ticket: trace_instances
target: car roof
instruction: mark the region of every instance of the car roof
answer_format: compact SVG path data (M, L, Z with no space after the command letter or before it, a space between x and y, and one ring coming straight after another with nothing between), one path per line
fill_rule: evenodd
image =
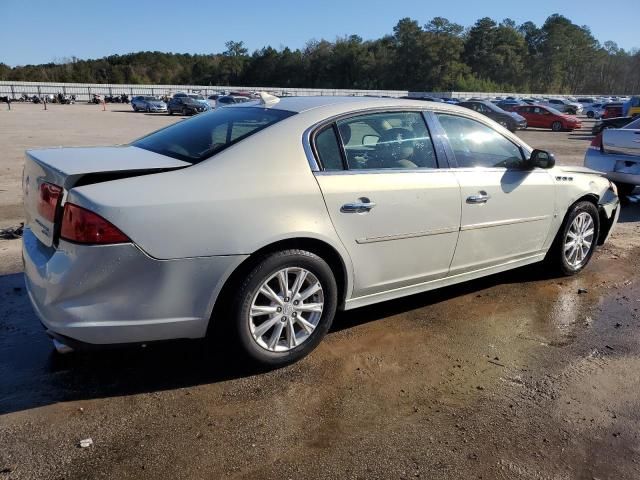
M339 109L347 112L352 110L356 110L372 108L398 108L415 107L423 110L427 105L443 110L460 111L460 107L442 102L426 102L421 100L390 98L370 97L332 96L301 96L299 97L286 97L280 98L278 102L266 105L266 107L275 109L301 113L306 111L325 108L333 110ZM229 106L224 108L243 108L260 106L260 100L246 102Z

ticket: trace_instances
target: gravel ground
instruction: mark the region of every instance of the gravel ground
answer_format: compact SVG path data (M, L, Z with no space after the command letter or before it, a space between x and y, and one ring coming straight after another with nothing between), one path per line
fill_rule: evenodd
M234 360L222 342L167 343L143 349L61 357L54 354L29 305L21 275L19 241L0 241L0 479L173 478L221 479L375 478L492 479L640 479L640 399L640 282L640 203L633 197L623 207L620 224L609 243L598 251L589 267L578 277L555 278L539 267L525 268L453 287L340 314L330 334L312 355L295 365L272 372L251 371ZM0 227L17 224L21 217L19 188L24 149L37 146L123 143L179 118L130 113L122 106L102 107L82 105L41 107L15 104L11 112L0 110ZM557 133L529 130L519 133L530 145L555 151L561 164L580 164L590 137L582 132ZM91 437L94 445L80 449L79 441Z

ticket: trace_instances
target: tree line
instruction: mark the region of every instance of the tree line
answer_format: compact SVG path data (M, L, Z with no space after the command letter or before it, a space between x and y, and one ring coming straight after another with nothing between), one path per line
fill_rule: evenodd
M640 93L640 50L626 51L610 41L600 43L586 26L577 25L563 15L553 14L539 27L530 21L519 25L509 18L499 22L485 16L468 29L439 16L422 25L414 19L402 18L393 29L393 33L374 40L364 40L356 34L334 40L311 40L301 49L265 47L250 53L242 41L228 41L224 52L215 54L181 54L157 52L140 52L88 60L73 58L65 62L10 67L0 62L0 80L55 82L151 84L178 84L363 89L382 89L420 91L500 91L569 94L589 93L594 94Z

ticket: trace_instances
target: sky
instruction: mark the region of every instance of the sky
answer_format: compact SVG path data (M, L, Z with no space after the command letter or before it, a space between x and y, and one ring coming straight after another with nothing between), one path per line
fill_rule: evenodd
M244 41L250 51L266 46L300 48L310 39L334 40L340 36L356 34L366 39L378 38L391 33L394 25L403 17L411 17L423 25L436 16L440 16L469 27L479 18L487 16L499 21L508 17L519 23L530 20L540 26L550 14L560 13L579 25L587 25L599 41L611 40L627 50L640 47L637 31L640 24L640 0L471 0L316 0L310 2L283 0L245 0L239 4L202 0L56 0L0 0L0 61L11 66L61 61L72 56L85 59L146 50L182 53L216 53L224 51L224 45L227 40Z

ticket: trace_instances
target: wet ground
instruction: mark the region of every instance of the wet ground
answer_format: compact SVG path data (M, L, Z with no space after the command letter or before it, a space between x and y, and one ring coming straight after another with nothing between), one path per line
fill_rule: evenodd
M251 371L225 350L224 341L172 343L131 350L62 357L54 353L28 303L21 276L18 241L0 241L0 479L187 478L208 479L399 478L456 479L640 479L640 278L640 198L634 197L624 205L620 224L609 244L599 250L587 270L572 278L556 277L535 266L436 291L341 314L327 338L311 356L293 366L270 372ZM92 447L79 448L80 439L92 438Z

